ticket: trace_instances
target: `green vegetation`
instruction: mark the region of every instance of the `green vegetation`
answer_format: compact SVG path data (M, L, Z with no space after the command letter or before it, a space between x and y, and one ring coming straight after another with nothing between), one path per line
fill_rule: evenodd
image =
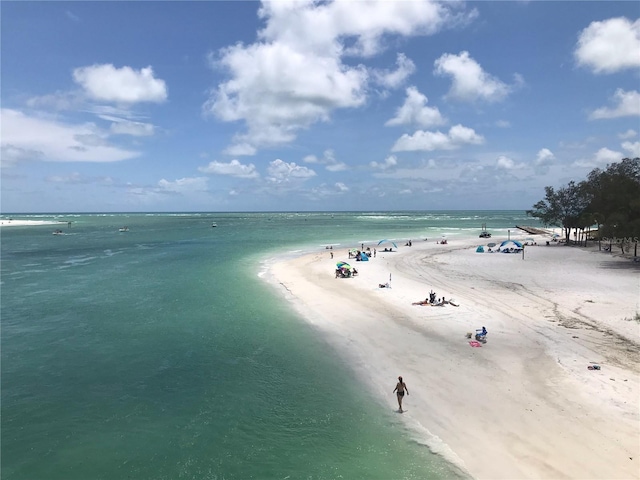
M571 229L574 231L574 242L585 241L591 237L590 231L593 226L597 227L596 238L600 240L607 238L613 243L619 244L624 253L625 244L637 243L640 233L640 158L625 158L621 162L608 165L604 170L597 168L590 172L587 179L578 183L571 181L565 186L555 189L549 186L545 187L545 199L537 202L527 214L540 220L545 226L562 226L565 232L565 242L569 245Z

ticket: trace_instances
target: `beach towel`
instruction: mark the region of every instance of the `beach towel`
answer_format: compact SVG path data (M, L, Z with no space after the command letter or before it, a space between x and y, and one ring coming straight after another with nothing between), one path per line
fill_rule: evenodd
M470 346L473 347L480 347L482 346L480 342L473 340L475 341L469 341Z

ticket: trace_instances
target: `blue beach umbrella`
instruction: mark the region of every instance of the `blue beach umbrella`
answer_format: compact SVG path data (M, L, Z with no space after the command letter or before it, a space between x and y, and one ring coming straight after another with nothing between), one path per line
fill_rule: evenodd
M394 246L392 247L398 248L396 244L393 242L389 240L385 239L378 241L378 246L382 244L383 243L388 242L392 244Z
M507 241L503 241L500 245L500 247L502 247L506 245L514 244L516 246L520 248L522 248L522 243L519 242L514 240L505 240Z

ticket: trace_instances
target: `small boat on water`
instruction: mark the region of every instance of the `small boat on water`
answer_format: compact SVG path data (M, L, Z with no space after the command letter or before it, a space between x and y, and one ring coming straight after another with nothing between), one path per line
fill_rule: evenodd
M217 227L218 226L216 222L213 222L211 226L212 227Z
M129 230L130 229L126 226L119 228L119 232L128 232Z

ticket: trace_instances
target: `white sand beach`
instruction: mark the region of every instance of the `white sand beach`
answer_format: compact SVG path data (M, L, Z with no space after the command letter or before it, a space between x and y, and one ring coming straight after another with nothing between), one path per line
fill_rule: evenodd
M398 374L403 376L411 395L404 397L405 413L394 415L411 436L452 461L475 478L508 479L613 478L640 478L640 325L636 317L640 309L640 270L636 263L601 252L557 245L546 246L543 237L536 237L538 245L526 247L524 260L521 254L474 253L480 239L451 240L447 246L421 240L390 253L380 252L368 262L349 261L346 248L333 250L334 258L325 250L278 263L271 268L272 280L303 316L321 332L370 387L372 395L394 412L398 407L393 391ZM360 272L355 278L334 278L335 264L340 259L351 263ZM429 306L411 305L427 297L430 289L459 305ZM472 348L466 334L484 326L488 329L487 343ZM390 288L378 288L391 277ZM599 370L587 369L598 364Z
M35 226L58 225L67 225L68 222L59 221L55 220L32 220L10 219L0 219L0 227L16 227Z

